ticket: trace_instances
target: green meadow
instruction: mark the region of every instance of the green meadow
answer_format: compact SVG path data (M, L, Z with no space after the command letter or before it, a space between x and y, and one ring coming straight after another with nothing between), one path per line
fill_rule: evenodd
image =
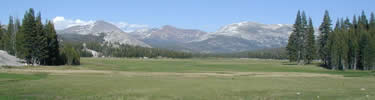
M367 71L337 71L325 69L316 64L308 65L296 65L285 60L281 60L218 58L196 59L136 59L114 58L81 58L81 66L58 66L14 67L0 69L0 99L7 100L375 100L375 72Z

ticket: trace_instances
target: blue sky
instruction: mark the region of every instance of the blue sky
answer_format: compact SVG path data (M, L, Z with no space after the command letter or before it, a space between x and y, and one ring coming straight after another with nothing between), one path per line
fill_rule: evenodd
M160 27L164 25L172 25L178 27L192 29L198 29L211 32L215 31L221 27L228 24L244 21L250 21L268 24L293 24L297 10L305 10L308 16L311 16L315 25L319 25L321 22L324 10L329 10L331 15L333 18L349 16L350 17L355 14L359 14L363 10L369 13L375 10L375 0L2 0L0 6L0 21L7 24L9 15L21 17L28 8L33 8L37 11L40 11L44 19L53 19L57 16L63 17L67 20L75 21L76 20L84 21L97 20L104 20L115 23L125 23L128 25L136 25L151 27Z

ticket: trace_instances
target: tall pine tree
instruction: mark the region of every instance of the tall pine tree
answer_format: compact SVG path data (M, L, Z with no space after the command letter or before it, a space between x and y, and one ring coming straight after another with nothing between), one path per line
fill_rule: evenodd
M3 29L2 41L1 41L3 48L3 50L9 53L12 51L11 48L12 47L11 44L11 32L7 31L4 31ZM10 17L10 23L13 23L12 19Z
M294 62L300 60L298 56L299 56L299 42L298 44L300 34L299 31L300 33L301 19L301 15L299 10L296 17L295 24L293 26L294 29L289 38L288 43L286 48L287 48L288 57L291 62Z
M366 68L366 59L368 54L367 53L368 44L369 40L368 38L369 36L367 31L368 29L368 21L364 12L365 11L362 11L362 15L358 18L358 26L356 30L357 34L359 38L357 39L359 39L358 43L359 51L358 49L357 68L358 68L362 70L365 70Z
M25 27L23 23L21 27L20 23L18 18L16 21L16 26L17 24L19 25L18 30L16 34L16 44L15 42L16 48L16 57L24 59L26 58L27 51L26 44L24 29L24 28ZM17 22L18 20L18 24Z
M368 38L370 38L369 42L369 46L368 50L369 54L368 57L369 55L368 62L370 63L368 63L371 70L375 70L375 18L374 13L371 13L371 15L369 25L369 31L370 37Z
M35 51L36 55L36 61L37 59L36 63L38 64L42 64L45 65L47 63L46 61L48 57L48 37L47 32L46 34L43 28L44 28L44 27L42 23L42 20L40 12L39 12L36 18L35 29L36 33L36 37L33 38L35 39L34 46L36 47Z
M344 24L343 20L339 20L339 18L336 22L336 24L333 32L329 35L328 39L329 53L331 54L331 58L329 62L331 62L331 65L329 66L328 67L332 69L339 69L343 70L345 69L344 65L345 65L344 61L345 62L347 51L346 39L343 27Z
M329 35L332 31L331 24L332 26L331 21L328 11L325 11L325 12L324 16L323 21L319 28L320 33L318 38L319 44L319 51L318 49L319 55L320 57L323 62L324 65L326 66L330 66L330 57L328 43L328 37Z
M305 61L306 59L305 63L309 64L313 61L311 60L314 60L316 53L315 42L314 27L312 21L311 17L310 19L309 17L309 22L307 28L305 45L306 50Z
M299 39L298 43L299 47L298 45L299 49L299 58L298 63L301 64L305 64L307 61L307 57L306 59L307 53L307 47L306 49L307 45L306 44L307 40L308 24L306 15L304 11L303 10L301 17L301 26L299 27L300 29L299 35L300 34L298 41Z
M7 32L7 35L6 35L8 39L6 42L8 43L6 43L7 45L6 50L9 54L13 55L15 54L14 45L15 39L14 37L16 33L14 22L12 15L11 17L10 15L9 20Z
M34 64L36 62L37 54L36 52L35 52L37 48L35 48L35 37L37 36L36 33L35 28L36 30L36 24L34 10L31 8L25 13L24 18L22 22L22 26L20 31L22 32L24 41L20 44L23 44L23 47L21 47L25 50L22 50L24 58L28 64Z
M18 51L17 48L17 40L18 42L17 38L17 34L20 33L19 30L21 28L21 24L19 19L17 18L16 18L14 26L14 32L15 30L13 37L13 45L14 55L18 57L17 54L18 54L17 51Z
M60 52L59 49L59 44L57 35L55 30L54 25L51 21L47 21L47 22L44 28L45 33L48 35L48 53L47 64L50 65L56 65L60 64L59 61L60 60L59 53Z

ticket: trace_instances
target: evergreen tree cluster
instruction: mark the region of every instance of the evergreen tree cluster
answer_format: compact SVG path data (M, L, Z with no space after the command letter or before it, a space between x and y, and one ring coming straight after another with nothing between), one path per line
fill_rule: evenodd
M267 48L256 50L240 52L230 53L195 53L194 52L193 57L204 58L208 58L212 57L219 58L251 58L268 59L288 59L288 55L287 55L285 47L281 47L283 48Z
M289 60L292 62L296 62L299 64L310 64L314 59L316 54L315 51L315 42L314 29L313 24L311 18L307 19L305 12L303 10L302 15L300 11L298 11L295 23L293 26L293 31L290 36L288 42L287 47L286 47Z
M375 18L372 12L369 20L363 10L361 15L357 17L357 16L352 17L354 18L350 22L349 18L341 18L337 19L336 23L333 30L328 33L327 45L327 52L325 66L331 69L335 69L344 70L348 69L359 70L371 70L375 69Z
M1 27L1 24L0 27L0 49L4 50L13 55L15 54L15 47L16 33L19 29L20 28L20 24L19 19L16 19L16 22L14 22L15 17L10 16L9 19L9 25L8 23L7 27Z
M307 25L307 32L304 32L303 28L304 24L303 18L304 14L302 17L298 11L296 23L294 25L294 32L290 35L289 42L287 48L289 60L299 62L303 59L306 61L316 59L321 59L322 65L330 69L339 70L345 70L349 69L356 70L371 70L375 69L375 17L372 12L369 20L364 11L360 16L353 16L352 21L348 18L341 18L337 19L336 23L333 29L332 21L327 10L325 12L322 23L319 28L319 34L316 44L314 40L313 30L314 28L310 26L311 20L309 21L309 25ZM317 53L318 57L314 59L314 55L310 55L310 54Z
M75 51L70 51L72 50L67 51L64 49L60 49L59 43L56 32L54 26L52 22L47 20L43 25L41 15L39 12L36 16L34 11L31 7L25 14L23 18L21 23L19 19L11 16L9 19L8 29L4 29L0 27L0 49L7 51L10 54L18 57L25 60L27 64L32 64L32 65L36 64L41 65L57 65L68 64L62 61L64 61L71 56L64 54L78 53ZM79 56L74 58L79 59Z
M137 58L143 57L154 58L191 58L193 57L192 53L176 51L164 49L156 48L151 48L136 46L124 44L116 43L110 43L106 42L102 43L96 42L79 43L75 42L67 42L67 41L62 44L67 45L69 45L76 49L76 51L79 51L80 56L83 57L93 57L92 53L86 50L88 49L96 51L100 53L98 56L101 57L118 57Z
M174 50L169 50L157 48L149 48L137 46L128 45L124 44L114 43L106 43L102 44L94 43L89 43L85 46L88 48L97 51L101 52L103 56L110 57L142 57L155 58L159 57L174 58L190 58L192 57L192 53L173 51Z

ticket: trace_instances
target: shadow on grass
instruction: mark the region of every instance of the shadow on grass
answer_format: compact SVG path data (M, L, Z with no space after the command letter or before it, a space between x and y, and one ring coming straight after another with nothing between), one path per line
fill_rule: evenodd
M375 75L375 70L371 71L367 70L348 70L338 69L334 70L324 64L316 62L315 62L311 64L305 64L308 65L312 65L316 67L320 67L325 70L296 70L293 72L303 72L320 73L328 74L343 75L345 77L374 77ZM300 65L294 62L283 62L280 64L290 66L306 66L304 65Z
M375 76L375 71L363 70L357 70L345 69L347 70L341 69L333 69L328 66L324 64L319 64L319 67L321 67L325 69L330 70L328 73L343 75L345 77L366 77L371 76L371 77Z
M16 73L18 74L12 73L0 73L0 84L10 83L15 82L29 80L38 80L43 79L48 77L48 73L36 73L29 75L31 74L20 74Z
M317 65L319 66L317 67L320 67L328 70L332 70L333 69L329 68L330 67L322 63ZM343 70L337 70L340 71L345 71Z

